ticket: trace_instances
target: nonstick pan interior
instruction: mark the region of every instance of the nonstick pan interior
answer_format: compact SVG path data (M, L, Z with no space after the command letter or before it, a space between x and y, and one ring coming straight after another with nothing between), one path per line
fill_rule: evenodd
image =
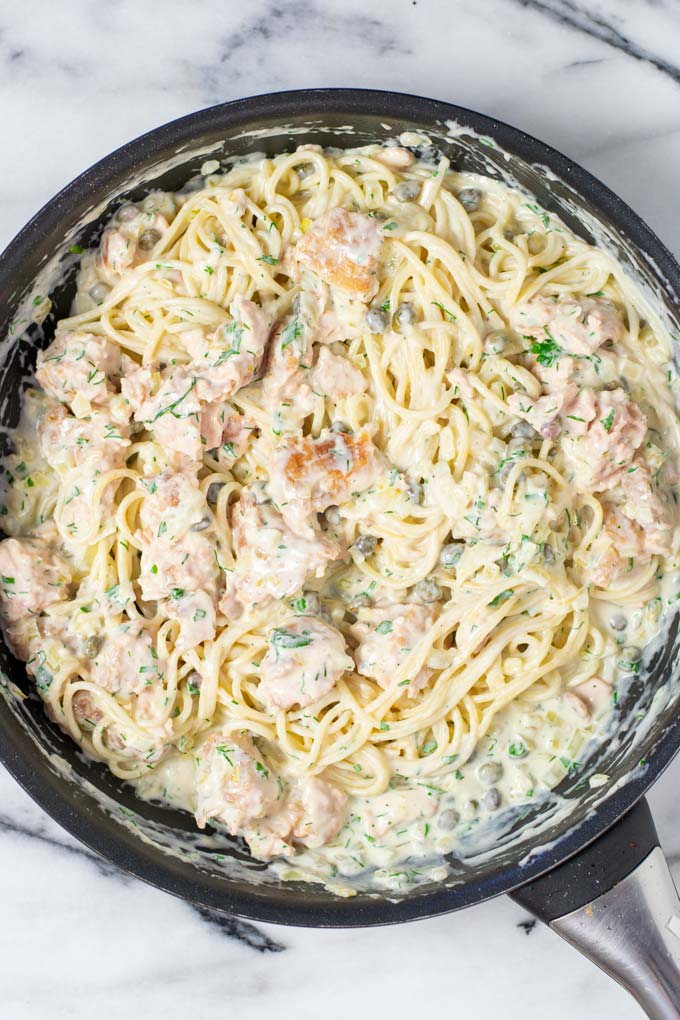
M384 898L369 888L346 900L332 895L319 885L281 882L266 866L252 860L240 841L197 831L191 816L141 802L103 767L83 760L74 744L49 722L20 664L1 645L0 757L29 793L69 831L122 867L171 892L243 916L278 922L318 925L381 924L440 913L507 891L542 873L598 835L637 800L672 757L680 741L677 704L679 676L676 619L618 703L612 736L549 796L532 806L506 811L501 831L479 832L464 843L445 880ZM589 241L604 241L639 282L675 331L680 294L680 271L660 242L620 200L573 163L523 133L466 110L408 96L348 90L280 94L217 107L175 122L128 145L83 175L35 217L0 259L0 334L9 338L0 351L0 416L4 427L17 424L21 390L30 375L37 348L49 342L56 318L67 314L74 290L75 260L68 247L95 243L105 221L122 201L138 199L153 189L177 190L198 173L206 159L233 159L256 151L274 154L306 142L347 148L397 135L404 130L426 132L458 168L485 173L526 189L548 210L561 216L572 231ZM54 310L42 325L25 326L34 299L49 292ZM598 773L611 777L605 787L590 789L589 778Z

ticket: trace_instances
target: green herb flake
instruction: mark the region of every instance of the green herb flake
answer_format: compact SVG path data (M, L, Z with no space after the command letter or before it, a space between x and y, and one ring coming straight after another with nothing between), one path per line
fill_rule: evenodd
M229 756L234 753L234 749L226 746L227 745L217 745L216 749L217 753L223 757L227 762L229 766L233 768L233 762Z
M291 320L281 333L281 350L283 350L301 336L302 332L302 326L298 318L296 317Z
M549 331L547 325L543 327L547 338L541 341L534 341L530 348L530 352L536 357L539 364L545 367L552 367L562 353L562 349L556 342L554 338Z
M272 633L269 640L271 645L277 648L291 649L305 647L312 643L312 638L311 633L307 630L303 630L299 635L284 628L275 628Z
M457 322L456 315L447 308L440 302L435 301L431 303L439 308L443 315L447 319L451 322Z
M600 422L604 429L609 433L612 427L614 419L614 410L613 407L605 419L600 419Z
M218 367L231 357L235 356L241 353L241 343L246 327L242 322L237 320L222 329L226 340L230 340L231 346L225 350L222 351L211 367Z

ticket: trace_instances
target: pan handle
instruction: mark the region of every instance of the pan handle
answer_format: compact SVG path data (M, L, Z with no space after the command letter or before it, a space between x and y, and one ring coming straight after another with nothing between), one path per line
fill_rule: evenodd
M647 802L642 799L637 805L597 840L578 854L534 882L515 891L511 896L612 977L631 993L651 1020L680 1020L680 902L661 847Z

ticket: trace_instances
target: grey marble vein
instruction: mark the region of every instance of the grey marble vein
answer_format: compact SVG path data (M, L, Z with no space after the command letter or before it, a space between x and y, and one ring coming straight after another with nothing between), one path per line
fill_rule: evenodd
M38 65L44 75L50 73L63 76L68 80L75 80L83 76L84 70L79 63L61 58L58 49L54 50L47 61L37 45L32 45L29 37L28 41L16 42L11 34L0 28L0 69L12 76L13 81L18 77L29 79L34 75Z
M85 846L57 838L40 826L32 827L19 822L6 814L0 812L0 838L4 835L17 837L37 842L51 848L61 851L92 864L101 876L127 882L131 881L128 875ZM190 909L223 935L240 943L260 953L271 953L284 951L285 945L271 938L253 924L214 910L189 904Z
M127 881L127 876L112 864L82 845L59 839L40 827L30 827L23 824L3 813L0 817L0 836L4 835L15 836L37 842L92 863L100 874L107 877L115 877Z
M313 0L291 0L283 4L266 8L260 12L249 14L233 29L219 36L217 59L202 68L189 68L189 72L210 95L218 96L226 81L231 87L251 78L254 71L259 71L278 86L280 77L279 67L294 49L297 40L304 38L313 26L316 52L321 53L338 45L365 49L366 53L378 58L409 55L412 51L404 36L390 21L373 14L329 10L329 5Z
M385 19L364 13L358 14L329 13L326 7L315 0L292 0L285 4L265 10L262 14L249 19L238 31L229 34L223 41L220 63L238 59L243 48L266 42L280 43L281 38L288 34L294 38L304 25L315 23L321 36L341 38L345 43L358 40L374 49L379 55L396 54L407 54L411 51L399 33Z
M608 45L634 59L651 65L680 85L680 65L674 64L639 44L629 36L620 30L608 19L589 8L569 0L511 0L522 7L534 10L543 14L560 24L576 30Z
M278 953L285 950L285 945L275 940L263 932L253 924L223 913L204 907L198 906L194 908L200 917L222 933L263 954L270 953Z

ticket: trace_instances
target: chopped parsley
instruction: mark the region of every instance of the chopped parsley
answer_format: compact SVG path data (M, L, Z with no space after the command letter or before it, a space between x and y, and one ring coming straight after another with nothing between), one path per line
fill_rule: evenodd
M187 417L180 414L175 413L175 409L179 406L194 388L197 381L195 377L185 392L179 397L168 405L157 412L153 418L149 419L150 424L154 422L165 414L170 413L176 418ZM107 426L108 428L112 428L112 426Z
M520 739L519 741L511 743L508 748L508 754L512 757L516 757L520 758L525 756L527 753L527 747Z
M443 314L445 318L452 322L457 321L456 316L447 308L440 302L435 301L431 303L440 309Z
M546 336L545 340L533 342L530 348L530 352L535 355L539 364L545 367L552 367L555 362L562 353L562 349L556 342L546 325L544 329Z
M45 667L46 656L42 650L37 653L38 666L34 673L37 690L43 695L47 693L53 681L53 674Z
M296 317L290 321L281 334L281 350L283 350L301 336L302 332L302 326L298 318Z
M234 748L230 748L225 745L217 745L216 749L218 754L219 754L226 760L229 765L233 768L233 762L229 756L229 755L234 753Z
M605 419L600 419L600 422L605 430L609 433L612 427L614 419L614 410L613 407Z
M312 637L309 630L303 630L301 633L297 634L284 628L275 628L270 637L270 642L274 647L279 648L291 649L304 647L312 644Z
M564 757L560 757L559 761L562 765L567 771L570 776L575 772L576 772L582 768L582 764L578 761L574 761Z
M211 367L218 367L231 357L241 353L241 342L246 328L245 324L237 320L226 326L223 331L225 338L231 342L231 346L227 350L222 351Z

